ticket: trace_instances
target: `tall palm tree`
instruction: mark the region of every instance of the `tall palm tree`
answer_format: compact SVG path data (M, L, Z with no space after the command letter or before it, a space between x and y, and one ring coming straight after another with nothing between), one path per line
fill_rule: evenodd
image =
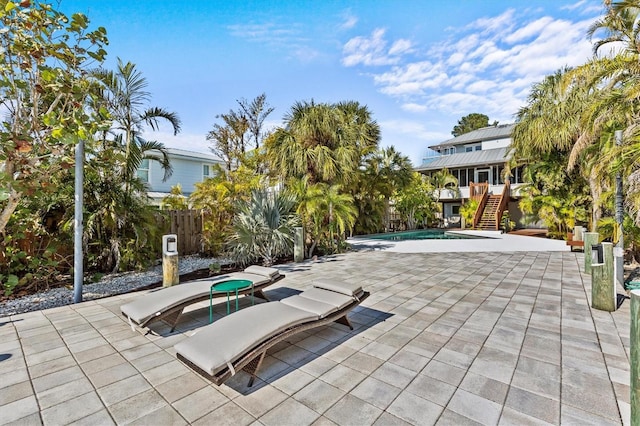
M98 69L92 73L103 85L102 97L105 105L113 121L113 125L109 132L121 136L117 140L122 146L125 153L126 165L124 169L126 181L133 178L143 159L153 159L159 161L164 171L164 179L168 178L172 172L169 159L164 145L158 142L146 141L141 135L145 126L149 126L154 131L159 129L161 121L167 122L172 128L175 136L180 130L181 122L177 114L160 107L146 107L150 99L150 94L146 89L148 85L147 81L131 62L124 63L119 57L116 71ZM103 142L107 137L106 132L103 136ZM159 153L153 155L152 150Z
M111 128L103 132L95 142L88 144L87 169L94 173L88 173L87 186L93 186L94 201L98 199L102 201L92 206L88 203L88 216L85 236L89 253L93 247L100 251L96 256L98 268L118 271L124 259L129 264L138 264L138 258L143 256L149 238L154 232L143 225L149 222L154 222L153 209L148 203L146 184L137 177L137 170L145 159L153 159L159 161L167 179L172 171L167 152L163 144L142 138L141 133L146 125L157 131L161 120L169 122L176 135L180 129L180 121L176 114L157 107L145 108L151 94L146 91L147 81L132 63L119 60L116 71L94 70L91 75L101 84L101 96L93 106L98 112L106 110L112 121Z
M345 183L353 178L353 174L357 169L363 156L376 147L380 137L379 126L371 118L369 111L355 102L349 102L338 104L318 104L312 102L296 102L285 116L285 126L277 129L267 142L267 150L272 170L283 178L309 176L311 183L323 182L328 183Z
M316 220L321 219L322 223L326 223L326 229L328 232L328 246L334 252L338 251L340 244L346 239L346 233L355 223L357 211L353 203L353 198L349 195L342 192L340 185L324 185L320 184L324 187L323 196L320 201L319 207L316 211Z
M413 173L412 164L408 157L403 155L397 151L394 146L376 151L366 159L366 168L364 174L364 178L367 187L371 189L370 197L378 194L383 198L385 214L384 221L385 227L388 227L390 219L390 201L393 194L401 190L411 183Z

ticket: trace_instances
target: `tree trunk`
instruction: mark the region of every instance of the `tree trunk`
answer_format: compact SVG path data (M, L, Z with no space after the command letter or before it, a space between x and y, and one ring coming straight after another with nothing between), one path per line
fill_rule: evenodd
M17 192L12 186L10 182L8 186L9 196L5 206L0 214L0 234L4 234L7 225L12 215L18 206L21 198L21 193ZM15 168L16 163L12 160L9 159L5 160L4 169L5 174L11 178L14 176Z
M17 192L11 187L8 200L6 205L0 214L0 234L4 234L5 229L12 215L18 206L21 198L21 194Z
M597 232L597 222L601 219L602 213L599 200L600 200L601 189L594 175L590 174L588 181L591 195L592 197L592 214L590 228L591 232Z

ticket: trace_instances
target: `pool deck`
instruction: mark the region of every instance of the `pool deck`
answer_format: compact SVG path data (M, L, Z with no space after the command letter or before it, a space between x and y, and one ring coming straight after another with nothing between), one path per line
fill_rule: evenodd
M317 277L360 282L372 295L350 316L356 330L336 324L299 335L271 349L252 389L246 387L247 375L241 372L223 386L212 385L177 360L172 346L208 323L208 301L193 308L173 334L162 324L153 327L154 335L132 330L118 310L127 301L145 295L141 292L0 319L0 424L88 424L305 425L392 425L629 424L629 299L612 313L591 309L590 277L582 272L583 254L570 252L566 246L556 251L482 251L459 253L414 253L380 247L296 264L280 265L287 278L266 290L269 298L278 299L308 288ZM226 304L221 300L216 306L216 316L224 315ZM251 303L244 297L241 308Z

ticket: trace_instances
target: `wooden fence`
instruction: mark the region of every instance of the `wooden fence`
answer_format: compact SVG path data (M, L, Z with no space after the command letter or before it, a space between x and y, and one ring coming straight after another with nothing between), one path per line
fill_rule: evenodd
M169 234L176 234L178 242L178 252L180 255L195 254L202 252L203 214L202 210L169 210L163 212L167 213L167 218L169 222L169 226L167 232Z

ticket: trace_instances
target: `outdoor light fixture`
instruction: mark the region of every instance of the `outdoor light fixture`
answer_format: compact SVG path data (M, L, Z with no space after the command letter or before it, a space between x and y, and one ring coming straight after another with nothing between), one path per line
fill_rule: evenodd
M603 259L603 249L602 244L594 244L596 245L592 245L591 256L591 264L601 264L604 262Z

